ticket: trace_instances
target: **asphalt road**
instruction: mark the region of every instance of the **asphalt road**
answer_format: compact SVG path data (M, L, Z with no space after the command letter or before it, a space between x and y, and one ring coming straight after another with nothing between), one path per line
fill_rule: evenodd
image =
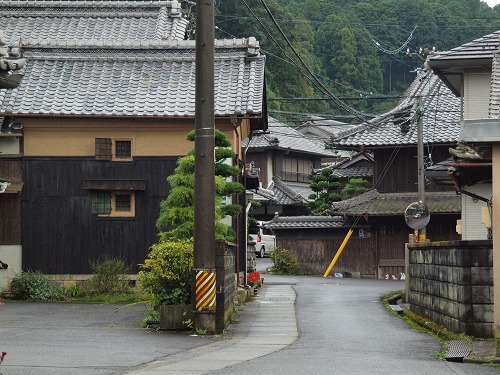
M32 303L8 301L5 305L0 306L0 350L8 353L0 367L0 372L4 375L93 375L115 374L140 364L150 362L157 358L170 355L211 342L213 337L193 336L185 333L157 332L153 330L140 329L136 323L145 317L145 305L126 306L120 305L101 305L58 303Z
M265 275L265 283L291 283L297 295L296 310L300 336L292 345L278 352L219 371L215 374L229 374L248 375L263 374L312 375L321 374L361 375L365 374L376 375L418 375L479 374L483 375L500 374L500 369L484 365L447 362L437 358L433 353L441 350L439 343L430 336L412 329L400 319L389 314L380 303L380 297L387 292L404 289L404 282L389 280L343 279L312 277L304 277L296 278ZM272 263L266 259L257 259L257 269L261 272Z
M381 305L379 299L385 292L403 289L403 282L388 280L342 279L314 277L287 277L264 275L265 284L290 284L297 295L296 304L297 323L301 335L292 345L280 351L217 371L212 374L288 374L396 375L500 374L500 369L481 365L445 362L436 358L433 353L440 350L439 343L427 335L410 328L400 319L389 314ZM193 336L186 333L158 332L139 328L135 323L145 317L145 307L140 305L128 307L109 305L88 305L84 304L8 302L0 308L0 350L8 353L0 367L0 373L7 375L95 375L122 374L136 367L160 358L182 353L190 349L225 339L218 337ZM257 268L261 273L272 263L268 258L257 260Z

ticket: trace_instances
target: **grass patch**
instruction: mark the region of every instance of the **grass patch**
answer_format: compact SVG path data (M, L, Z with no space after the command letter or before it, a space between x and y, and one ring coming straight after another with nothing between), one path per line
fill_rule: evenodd
M386 310L393 315L401 319L412 328L424 333L429 334L439 342L441 346L441 351L433 353L436 357L445 360L447 347L446 345L447 341L456 340L462 340L466 341L471 349L473 348L473 342L474 338L463 333L459 334L451 332L445 327L436 323L427 317L417 314L407 309L403 309L403 315L400 315L392 310L388 305L393 304L400 298L403 293L403 290L391 292L382 296L381 301Z

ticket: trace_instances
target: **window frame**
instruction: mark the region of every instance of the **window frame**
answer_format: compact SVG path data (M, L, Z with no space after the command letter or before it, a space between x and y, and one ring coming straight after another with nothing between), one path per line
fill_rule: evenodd
M136 205L135 191L125 191L121 190L111 191L93 190L91 194L91 213L96 215L99 217L136 217L135 203ZM110 203L110 212L96 212L94 209L94 197L99 195L103 196L105 195L109 195ZM126 210L117 210L116 199L117 201L117 196L123 196L127 194L130 198L130 209L125 211Z
M130 138L112 138L112 148L113 152L112 157L112 161L132 161L133 159L133 151L132 153L133 145L133 140ZM130 154L130 155L124 157L118 156L117 155L117 142L129 142Z
M95 159L98 160L105 161L126 162L133 161L134 139L130 137L112 137L108 138L97 137L95 140ZM129 150L130 154L126 156L117 156L117 142L129 142Z

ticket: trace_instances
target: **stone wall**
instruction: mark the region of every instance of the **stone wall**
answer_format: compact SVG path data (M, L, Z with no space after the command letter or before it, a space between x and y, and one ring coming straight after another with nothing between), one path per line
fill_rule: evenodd
M478 241L458 241L409 244L409 292L408 299L411 311L428 317L433 321L456 333L465 333L472 336L488 338L493 336L493 253L491 240L482 240Z
M236 296L235 251L236 253L236 245L234 244L222 241L216 241L216 264L217 274L216 311L216 332L222 333L229 323L234 312L234 304Z

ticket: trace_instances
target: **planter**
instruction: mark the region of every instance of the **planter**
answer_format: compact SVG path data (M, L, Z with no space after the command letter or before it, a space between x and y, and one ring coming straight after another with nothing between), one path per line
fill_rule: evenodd
M184 330L189 328L189 324L182 323L190 320L193 321L194 317L193 304L185 304L183 305L162 305L160 308L160 330Z

